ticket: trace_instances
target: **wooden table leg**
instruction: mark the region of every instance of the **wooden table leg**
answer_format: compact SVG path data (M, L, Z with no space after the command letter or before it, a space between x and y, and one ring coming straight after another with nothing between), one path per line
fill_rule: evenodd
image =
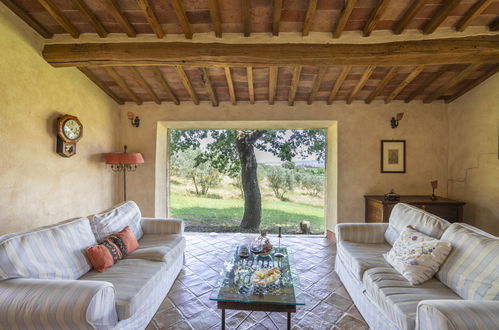
M225 330L225 309L222 309L222 316L221 329L224 330Z
M287 321L287 329L290 330L291 330L291 312L286 313L288 314Z

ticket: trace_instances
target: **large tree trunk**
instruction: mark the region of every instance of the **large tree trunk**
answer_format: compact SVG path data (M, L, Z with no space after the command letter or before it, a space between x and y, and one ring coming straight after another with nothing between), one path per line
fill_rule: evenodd
M254 144L264 133L264 131L237 131L236 140L241 166L242 188L244 192L244 198L245 204L243 217L241 221L241 228L246 229L258 229L261 221L261 197L257 175L257 164L254 149Z

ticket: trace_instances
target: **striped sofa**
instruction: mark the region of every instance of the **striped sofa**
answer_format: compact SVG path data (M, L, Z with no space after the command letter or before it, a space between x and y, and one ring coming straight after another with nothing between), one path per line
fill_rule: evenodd
M183 221L175 219L160 219L142 218L138 207L134 202L128 201L101 213L84 218L72 219L61 223L24 232L0 236L0 329L142 329L146 327L170 289L183 266L185 245ZM131 226L141 245L138 249L112 267L101 273L92 270L84 252L87 247L96 244L110 234L117 232L127 225Z
M388 223L339 223L336 228L337 242L336 271L359 310L372 329L439 329L499 329L499 239L476 228L462 223L450 223L438 217L406 204L400 203L394 207ZM383 254L389 251L402 230L408 224L423 233L451 243L452 251L440 268L435 277L420 285L412 285L384 260Z

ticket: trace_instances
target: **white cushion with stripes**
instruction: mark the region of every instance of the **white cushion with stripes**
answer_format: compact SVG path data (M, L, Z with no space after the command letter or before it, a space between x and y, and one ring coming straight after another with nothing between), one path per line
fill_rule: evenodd
M107 237L120 231L127 226L130 226L137 240L138 240L142 237L143 233L140 223L141 219L141 213L136 203L132 201L128 201L117 205L101 213L89 216L90 224L95 237L99 243Z

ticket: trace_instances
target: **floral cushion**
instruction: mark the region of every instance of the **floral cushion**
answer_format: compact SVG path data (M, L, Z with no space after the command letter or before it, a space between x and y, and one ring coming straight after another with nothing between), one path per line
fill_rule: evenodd
M420 284L433 277L450 252L452 247L450 243L441 241L419 232L408 225L400 234L399 238L395 242L392 248L388 253L384 254L385 259L412 284Z

